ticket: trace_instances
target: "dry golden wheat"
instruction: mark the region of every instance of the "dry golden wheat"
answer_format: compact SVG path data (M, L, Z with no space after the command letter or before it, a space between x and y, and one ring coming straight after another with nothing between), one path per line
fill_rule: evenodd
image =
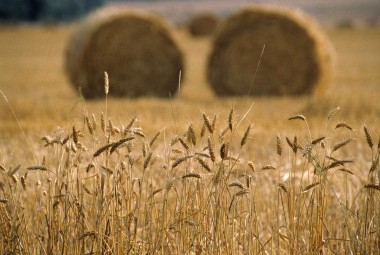
M367 143L370 148L372 149L373 145L374 145L373 142L371 135L367 127L365 126L363 127L366 138Z

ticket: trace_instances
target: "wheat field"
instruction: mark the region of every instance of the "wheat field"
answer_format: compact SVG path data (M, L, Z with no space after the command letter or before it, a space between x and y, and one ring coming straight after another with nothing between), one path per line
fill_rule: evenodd
M63 70L63 55L67 39L75 26L0 26L0 198L0 254L380 254L379 158L380 144L380 32L380 28L345 29L325 28L336 50L335 81L324 95L317 97L243 97L217 98L205 81L205 67L211 44L211 38L193 38L183 29L175 30L175 38L185 53L186 67L180 80L178 93L169 100L152 98L130 99L115 99L104 95L104 99L85 101L70 86Z

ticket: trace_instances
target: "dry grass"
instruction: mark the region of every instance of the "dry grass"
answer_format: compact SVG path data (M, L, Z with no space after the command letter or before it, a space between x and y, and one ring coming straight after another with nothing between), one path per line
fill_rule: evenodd
M158 253L162 254L203 253L210 254L284 253L340 253L347 250L363 254L375 254L378 249L380 211L377 205L380 201L378 177L380 173L379 159L380 139L371 135L370 129L364 126L362 135L351 130L326 129L323 138L306 135L295 136L291 141L285 133L288 146L283 147L283 138L277 137L277 144L266 152L273 155L270 162L256 159L252 148L261 146L252 142L251 124L241 133L246 114L234 119L232 109L228 116L210 118L207 113L200 114L196 123L180 128L179 133L160 132L153 136L146 135L135 119L117 126L104 116L104 124L94 121L75 125L69 130L58 130L42 138L43 146L31 152L35 161L24 166L8 160L1 165L0 206L1 237L0 250L5 253L89 254ZM306 116L298 115L288 119L292 122L301 122L309 133ZM326 126L334 120L326 118ZM373 142L376 138L379 142L375 147ZM356 146L351 146L355 138Z
M0 253L12 252L27 254L74 254L99 253L122 254L126 251L139 254L154 253L169 254L193 253L197 254L298 253L343 253L376 254L379 249L379 162L379 74L377 68L380 63L378 29L328 31L338 53L338 63L334 86L321 98L293 97L275 98L234 98L216 99L204 80L205 57L209 52L210 42L206 39L193 40L182 30L175 34L187 54L187 72L178 97L171 100L153 99L125 100L110 98L89 102L78 98L67 82L61 69L63 47L71 28L20 27L16 29L0 28L1 70L0 85L9 102L1 101L0 150ZM16 122L9 106L13 109L20 126ZM331 113L338 105L342 108ZM20 127L26 135L24 139Z

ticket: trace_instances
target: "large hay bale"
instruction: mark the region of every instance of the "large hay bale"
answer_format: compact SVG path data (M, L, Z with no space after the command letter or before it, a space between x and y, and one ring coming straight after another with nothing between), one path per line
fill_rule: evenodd
M299 12L270 7L260 7L254 6L242 10L228 18L221 26L214 41L212 53L209 58L208 69L208 79L216 94L225 96L238 95L266 95L308 94L317 90L322 91L329 81L331 70L331 46L317 24L303 14ZM264 45L265 49L254 81L254 76Z
M98 98L104 96L104 71L108 71L110 86L110 95L117 97L129 97L150 96L167 97L174 94L178 86L179 72L184 69L182 53L172 38L168 28L160 18L150 13L118 7L114 8L109 7L94 13L85 19L79 27L73 34L69 42L66 53L66 69L72 83L76 88L80 88L85 98Z
M203 12L205 13L200 13L192 17L189 22L188 27L190 34L195 37L208 36L212 35L216 29L219 23L219 18L215 14L207 12Z

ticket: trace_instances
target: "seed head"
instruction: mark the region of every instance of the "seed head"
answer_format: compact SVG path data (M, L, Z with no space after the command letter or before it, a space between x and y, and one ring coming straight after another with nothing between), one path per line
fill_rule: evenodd
M204 136L206 129L206 125L203 123L200 135L202 139L203 135Z
M207 128L210 133L213 133L213 129L211 124L206 114L204 113L203 113L202 117L203 115L204 124Z
M223 160L227 158L228 154L229 144L227 143L223 143L220 149L220 156Z
M352 139L348 139L346 140L345 140L339 143L334 146L332 152L336 151L342 147L348 144Z
M200 165L209 172L212 172L211 169L206 162L201 159L201 158L198 157L196 158Z
M302 115L296 115L291 117L287 120L298 120L296 119L301 120L305 121L307 119Z
M103 112L101 112L101 128L104 132L105 130L105 117Z
M94 129L92 123L91 123L89 118L87 114L85 116L85 120L89 133L92 134L94 133Z
M3 92L3 91L0 90L0 94L2 98L3 98L6 103L9 103L7 98Z
M184 175L183 174L182 179L191 178L196 178L200 179L201 177L199 174L195 173L189 173Z
M109 79L108 74L105 70L104 74L105 82L104 86L105 90L105 94L108 95L109 91Z
M372 150L373 144L374 146L372 138L369 131L366 126L364 126L364 130L367 142L367 143Z
M312 145L316 145L325 139L325 137L322 137L318 138L312 141L311 143Z
M338 107L334 109L329 113L328 117L328 121L329 120L340 110L340 107Z
M208 141L208 148L210 156L212 161L215 162L215 155L212 142L209 136Z
M173 188L175 180L174 178L169 180L168 180L165 186L165 188L168 192L169 191Z
M244 134L240 144L242 148L245 144L246 144L247 140L248 137L250 132L251 126L252 125L249 125L246 130Z
M194 145L196 145L196 136L194 130L192 126L192 124L190 124L188 128L187 135L187 137L188 141Z
M233 129L233 118L234 110L235 109L231 108L228 119L228 125L230 130L232 131Z
M281 141L279 135L277 135L277 143L276 141L277 153L280 157L282 153Z
M340 123L336 125L335 129L341 128L345 128L352 131L354 129L346 123L342 122L344 123Z

